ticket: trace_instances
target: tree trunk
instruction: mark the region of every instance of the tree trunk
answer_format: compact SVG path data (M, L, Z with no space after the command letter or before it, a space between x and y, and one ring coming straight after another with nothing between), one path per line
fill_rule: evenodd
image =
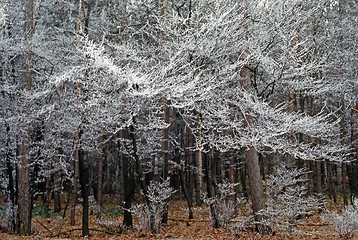
M162 152L163 168L162 173L163 171L163 178L165 181L168 177L169 166L169 131L168 127L167 127L163 129L162 136ZM169 119L170 111L167 105L167 101L165 97L163 97L162 100L163 115L163 119L165 123L169 123ZM162 223L167 223L168 218L167 207L166 205L162 218Z
M14 209L15 204L15 186L13 172L13 168L14 170L13 164L11 160L12 156L9 144L10 144L10 137L9 139L10 133L10 128L7 123L6 126L6 130L7 134L5 150L6 151L5 155L6 167L6 171L8 178L8 184L7 189L9 193L8 199L7 199L10 203L11 208ZM10 232L14 232L16 228L16 216L14 210L9 213L11 214L9 217L8 228Z
M202 156L201 133L201 124L200 119L201 121L200 115L201 114L197 113L197 123L196 128L198 132L197 131L196 142L196 150L195 154L196 170L197 168L196 175L196 189L195 187L196 193L196 201L199 206L202 202L201 200L202 188L202 177L203 173L202 169L203 169L202 163L203 159L202 160Z
M82 200L83 200L82 205L82 237L88 236L89 234L89 217L88 219L89 213L89 170L87 165L84 161L84 158L83 153L80 149L79 154L79 181L81 186Z
M328 193L329 195L335 203L337 202L336 189L335 182L333 174L333 168L332 163L328 160L326 160L327 171Z
M342 145L345 145L346 131L345 122L345 101L344 96L342 96L339 102L340 114L340 141ZM341 181L343 199L344 205L348 205L348 197L347 182L346 165L344 161L343 161L340 166L340 171L341 172L337 173L341 175Z
M19 234L27 236L31 234L31 205L30 182L29 173L28 146L29 142L27 134L28 128L27 130L24 126L23 130L26 130L22 134L19 149L19 153L18 176L18 204L19 222L18 220L19 226Z
M77 199L78 186L79 174L79 150L80 132L79 134L80 129L78 129L76 134L75 132L75 155L73 163L73 180L72 185L73 183L71 202L70 221L70 225L73 226L75 225L75 215ZM79 0L78 10L78 14L76 26L76 33L80 35L81 29L81 23L83 7L83 0ZM75 84L75 89L74 89L77 100L78 102L79 85L77 80ZM77 110L76 113L77 115Z
M126 155L123 158L123 170L124 190L125 195L124 198L124 216L123 223L125 227L129 228L133 226L133 221L131 212L127 210L130 209L132 205L132 199L134 195L134 170L131 162Z
M55 172L53 176L54 187L53 188L54 209L54 213L59 213L61 210L61 201L59 189L61 188L61 180L59 175L58 172ZM60 160L60 154L62 154L62 150L60 147L56 149L57 153L55 158L58 163Z
M255 221L260 221L261 220L257 214L264 206L264 199L263 184L260 172L259 155L256 149L252 146L246 146L245 155L246 162L247 166L247 172L250 190L250 194L251 198L253 212L255 215ZM251 86L250 71L247 67L243 67L240 72L242 88L249 93L251 90ZM249 111L244 113L244 124L247 129L253 124L253 119ZM261 225L257 225L256 230L260 232L265 231Z
M79 170L79 134L77 131L75 138L75 156L73 162L73 176L71 202L70 221L70 225L73 226L76 224L75 216L76 212L77 196L78 188ZM79 131L81 130L76 130Z
M289 95L288 93L289 101L289 106L288 111L290 112L294 112L295 110L295 95L293 91L294 90L289 90ZM286 166L288 167L292 167L294 163L294 157L290 154L286 153L285 155L286 161ZM289 139L293 140L294 138L293 134L291 133L289 133Z
M30 187L29 164L29 131L28 126L24 123L21 133L20 138L19 152L18 175L17 174L18 182L18 214L19 212L18 230L21 235L31 235L31 211L32 207L31 198ZM30 49L27 49L23 56L23 72L21 78L21 86L23 90L30 90L32 85L32 53ZM32 36L34 28L34 0L26 0L24 6L25 14L24 33L24 37L26 40L30 40ZM22 115L26 118L29 110L26 105L28 104L26 102L22 107Z
M98 173L97 180L98 178L97 197L98 211L96 214L98 219L100 219L102 214L102 196L103 190L102 192L103 182L103 152L104 150L103 145L104 139L103 134L104 136L103 129L101 129L99 135L98 157Z
M205 158L204 156L205 162L206 172L205 176L207 184L207 197L209 198L213 197L212 189L211 185L214 178L212 172L211 165L214 160L213 158L208 157L208 154L205 154ZM213 220L213 226L214 228L218 228L219 226L219 221L216 215L216 214L213 203L209 205L211 217ZM214 182L213 184L215 184Z

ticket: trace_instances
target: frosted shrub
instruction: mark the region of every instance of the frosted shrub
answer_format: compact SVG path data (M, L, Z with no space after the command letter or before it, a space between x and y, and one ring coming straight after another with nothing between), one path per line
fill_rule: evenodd
M307 195L307 183L306 170L296 168L288 169L283 165L278 168L276 175L269 176L265 183L266 207L257 213L262 219L260 223L265 225L272 229L287 229L293 226L297 220L303 217L311 215L313 210L321 208L323 206L322 202L319 198L310 196Z
M342 238L349 238L353 237L353 233L354 229L358 228L358 200L356 200L354 204L355 205L345 206L342 212L342 213L333 212L328 214L328 219L333 226L335 230L339 235Z
M237 203L233 200L232 196L236 193L233 191L235 184L231 183L226 180L222 183L218 184L218 195L214 197L208 197L206 192L202 196L203 202L209 206L209 215L214 227L227 227L228 223L235 217Z
M163 216L167 207L170 196L175 192L171 186L170 188L170 183L169 178L161 183L152 181L148 187L146 195L148 202L147 204L141 204L133 206L130 211L135 215L138 221L138 229L147 229L154 232L158 232L160 227Z

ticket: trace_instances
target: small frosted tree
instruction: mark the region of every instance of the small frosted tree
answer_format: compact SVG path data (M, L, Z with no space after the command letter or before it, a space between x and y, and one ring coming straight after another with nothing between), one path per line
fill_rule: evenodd
M358 200L356 200L353 205L345 206L341 213L337 212L331 212L326 215L323 216L323 219L329 222L334 228L341 238L347 239L353 237L353 231L358 228Z
M273 229L287 229L293 227L298 219L311 215L313 210L323 207L322 203L318 197L307 196L307 182L308 181L306 169L294 168L289 169L282 165L277 170L277 175L270 175L264 183L265 187L266 203L266 207L257 213L262 217L261 223Z
M168 177L167 179L162 182L151 181L149 187L148 185L147 191L145 197L147 200L146 204L139 204L134 206L130 209L133 214L137 217L138 221L138 227L140 230L145 229L149 230L155 233L159 231L161 224L162 219L168 204L168 201L171 195L176 192L171 186L170 188L170 181Z
M235 194L234 187L238 184L231 183L227 180L224 180L222 183L218 184L218 194L213 197L208 197L207 193L202 194L202 198L203 202L209 206L209 213L210 219L212 223L215 228L222 227L227 227L229 223L235 216L237 203L234 201L232 196Z

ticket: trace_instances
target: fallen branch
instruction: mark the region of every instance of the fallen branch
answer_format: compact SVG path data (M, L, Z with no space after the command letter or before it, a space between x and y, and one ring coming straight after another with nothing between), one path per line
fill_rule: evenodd
M35 217L35 221L38 223L50 233L50 237L54 237L54 236L53 232L42 223L36 218Z

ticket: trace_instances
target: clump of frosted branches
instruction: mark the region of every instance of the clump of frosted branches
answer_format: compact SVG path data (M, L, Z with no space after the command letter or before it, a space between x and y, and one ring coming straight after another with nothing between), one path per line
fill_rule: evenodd
M315 209L319 209L323 207L323 202L319 197L308 196L307 191L307 171L304 169L294 168L288 169L282 164L277 170L276 175L270 175L265 182L266 207L258 212L259 218L261 220L260 224L266 225L272 229L287 229L293 227L298 219L311 215Z
M133 206L130 210L137 218L138 222L138 229L146 229L154 232L158 232L162 221L163 215L167 207L170 196L175 192L171 186L170 188L170 184L169 177L161 183L155 181L151 181L148 187L147 191L146 196L148 200L147 204L141 204Z
M218 184L218 192L217 196L212 197L208 197L208 193L203 193L202 198L203 202L209 206L209 215L211 220L214 227L227 227L229 223L235 216L237 203L234 201L233 197L234 193L235 195L234 188L237 184L231 183L225 179L222 183Z
M326 220L331 224L332 224L335 230L339 235L341 238L345 238L345 239L353 237L353 233L354 229L358 228L358 200L356 200L353 205L345 206L341 213L335 212L328 213L327 215L323 216L324 220Z

